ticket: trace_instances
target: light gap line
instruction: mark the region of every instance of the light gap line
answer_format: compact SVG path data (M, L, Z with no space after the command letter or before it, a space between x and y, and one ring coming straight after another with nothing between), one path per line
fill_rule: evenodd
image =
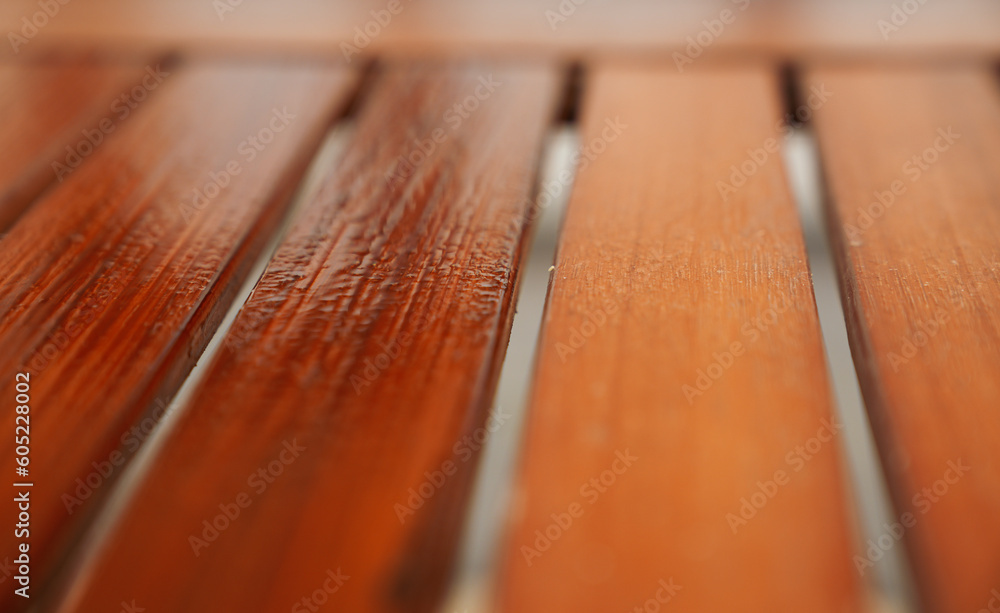
M792 124L783 143L783 158L793 196L798 208L807 251L828 366L833 386L837 414L844 426L842 448L846 454L849 491L859 523L860 541L856 553L864 557L869 545L887 532L886 526L899 519L894 515L873 435L864 405L848 340L845 316L842 306L836 265L825 226L823 181L815 135L808 124ZM918 610L913 581L903 543L896 543L864 575L872 600L872 610L880 613L912 613Z
M502 540L508 529L508 511L511 507L522 448L522 439L534 371L535 358L552 266L554 261L562 219L575 177L575 153L579 146L579 137L575 125L563 124L554 127L545 140L535 200L539 213L536 219L528 255L522 263L520 286L508 347L502 367L493 409L507 418L484 443L464 528L460 541L458 558L451 585L439 610L443 613L487 613L493 609L495 583L504 549ZM559 175L568 171L572 177L568 182L560 182Z

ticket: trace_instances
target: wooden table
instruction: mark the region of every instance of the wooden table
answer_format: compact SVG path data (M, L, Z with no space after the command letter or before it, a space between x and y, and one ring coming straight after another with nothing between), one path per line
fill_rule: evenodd
M552 198L539 174L551 132L570 128L579 138L574 171L555 179L571 192L548 287L516 480L492 592L497 611L872 611L869 571L889 548L905 547L922 609L929 612L1000 610L1000 7L987 0L867 2L740 0L655 2L391 0L368 2L197 0L7 0L0 10L9 45L0 50L0 376L8 434L0 448L12 486L0 512L0 611L438 611L452 577L478 461L494 425L493 402L534 224ZM874 540L860 536L800 221L781 156L791 126L812 131L821 154L827 231L834 250L854 362L894 508L894 518ZM210 363L187 399L170 404L213 338ZM232 323L223 321L246 283L254 287ZM342 148L323 147L332 128Z

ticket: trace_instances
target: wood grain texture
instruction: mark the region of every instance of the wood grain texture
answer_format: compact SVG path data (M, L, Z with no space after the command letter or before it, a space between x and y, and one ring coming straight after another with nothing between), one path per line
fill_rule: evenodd
M34 477L30 544L35 596L40 596L45 577L110 487L109 483L139 445L203 349L268 236L273 231L298 180L351 82L342 68L281 66L255 67L221 64L180 67L164 79L155 92L62 183L34 206L0 243L0 347L0 372L4 393L13 398L15 372L28 372L31 378L31 473ZM4 531L0 544L0 558L17 556L13 531ZM14 437L3 438L0 456L13 465ZM0 518L13 526L16 506L4 505ZM4 420L14 424L14 405L8 402L0 410ZM13 590L4 590L0 607L9 610ZM195 190L207 195L196 202Z
M119 64L83 58L63 58L0 64L0 112L4 118L0 125L0 234L5 233L33 199L48 186L65 176L55 164L68 166L67 157L104 138L101 120L109 135L131 112L129 105L131 87L141 86L145 73L144 63ZM91 134L89 141L85 132Z
M832 91L831 101L817 112L817 131L831 196L829 229L836 247L853 354L900 523L907 513L914 524L906 526L905 538L926 608L931 612L976 611L985 608L1000 584L1000 299L1000 177L1000 98L994 73L983 69L958 67L950 70L814 69L808 80Z
M538 150L555 105L556 73L547 67L395 67L383 74L368 98L345 156L297 221L239 315L220 354L110 537L91 574L81 577L63 611L103 610L132 597L157 611L306 610L320 599L332 611L430 611L440 598L461 524L477 447L462 441L484 423L506 346ZM215 537L206 528L228 503L245 502L242 513ZM263 489L253 475L274 466ZM347 575L340 586L328 573Z
M612 66L598 68L585 89L582 145L587 148L569 204L550 287L529 414L522 471L500 591L502 611L624 611L647 607L673 611L859 611L858 580L850 564L852 534L819 328L802 237L778 152L780 117L776 78L759 68L675 72ZM723 198L718 182L729 182L733 167L753 166L750 178ZM608 127L620 122L620 136Z

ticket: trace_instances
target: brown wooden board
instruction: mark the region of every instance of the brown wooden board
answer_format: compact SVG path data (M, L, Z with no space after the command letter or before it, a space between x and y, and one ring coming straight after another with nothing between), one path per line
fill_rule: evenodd
M940 69L818 68L809 72L807 84L822 84L833 93L830 102L816 113L816 127L830 191L830 231L836 250L854 359L896 507L896 516L855 561L860 572L869 572L889 547L907 545L927 611L977 611L1000 602L994 590L1000 589L1000 253L1000 97L995 72L976 67Z
M139 103L138 98L146 98L163 81L158 77L164 69L159 62L152 61L147 64L102 62L85 58L64 58L19 62L0 62L0 112L4 116L0 126L0 235L4 234L35 197L50 185L64 180L93 148L126 122Z
M673 65L680 56L700 63L706 57L778 56L790 61L808 56L914 58L935 62L943 57L995 59L1000 51L1000 5L991 0L801 0L793 1L721 0L712 3L696 0L621 0L611 3L570 0L355 0L347 3L324 0L283 0L279 3L231 0L91 0L6 0L0 4L0 33L22 37L21 54L39 48L63 48L76 45L96 45L125 51L177 49L185 52L246 53L270 56L289 53L344 57L438 53L454 56L472 52L482 54L605 56L619 54L661 59ZM59 5L48 18L40 4ZM31 20L43 25L32 30Z
M803 240L780 157L781 123L777 79L765 69L753 67L689 71L602 65L587 82L582 123L582 155L557 254L541 336L518 494L499 594L502 611L761 611L859 611L859 581L850 563L853 536L835 419Z

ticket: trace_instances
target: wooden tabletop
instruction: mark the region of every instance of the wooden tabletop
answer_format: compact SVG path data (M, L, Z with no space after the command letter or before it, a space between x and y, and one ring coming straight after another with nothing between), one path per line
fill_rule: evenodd
M0 5L0 111L0 378L7 435L0 447L12 499L0 509L0 611L439 611L452 585L484 448L506 419L494 400L533 236L557 192L569 193L539 326L512 483L478 483L515 492L495 516L498 556L485 571L491 611L872 611L883 587L874 577L885 555L904 555L921 611L938 613L1000 608L1000 5L984 0L806 1L392 0L357 2L218 0L9 0ZM786 139L793 131L815 143L846 328L871 427L847 434L831 386L809 255L786 165ZM848 436L874 437L892 508L880 532L863 532L848 463ZM547 175L552 134L569 132L576 143L564 171Z

